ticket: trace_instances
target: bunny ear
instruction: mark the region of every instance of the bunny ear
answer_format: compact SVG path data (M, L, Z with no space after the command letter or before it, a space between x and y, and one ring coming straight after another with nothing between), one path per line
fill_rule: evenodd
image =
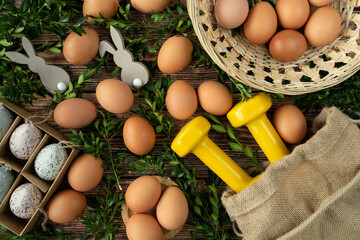
M5 52L5 54L8 58L17 63L24 64L28 64L29 62L29 58L24 55L17 52Z
M103 57L104 56L106 52L108 52L114 55L116 51L116 50L113 45L109 42L105 40L104 40L100 42L99 47L99 53L100 57Z
M24 37L22 37L22 43L24 50L25 50L29 57L34 56L36 56L35 51L32 44L28 38Z
M110 27L110 31L113 43L114 43L118 50L120 50L124 49L124 43L123 38L119 30L112 26Z

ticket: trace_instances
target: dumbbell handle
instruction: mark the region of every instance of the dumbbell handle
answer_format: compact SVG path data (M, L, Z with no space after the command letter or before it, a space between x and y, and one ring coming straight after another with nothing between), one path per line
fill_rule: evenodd
M262 114L255 120L251 122L246 125L260 147L264 153L267 157L270 163L274 163L276 161L289 154L289 152L287 148L276 131L271 123L267 117L266 114Z
M238 193L256 181L260 176L260 175L254 178L250 176L239 166L222 150L209 138L206 136L201 143L194 148L192 152L218 176L234 191Z

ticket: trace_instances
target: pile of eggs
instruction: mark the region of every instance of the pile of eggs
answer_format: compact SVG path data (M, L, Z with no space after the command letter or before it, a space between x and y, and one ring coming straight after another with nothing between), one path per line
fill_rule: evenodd
M248 0L217 0L215 6L215 16L219 24L224 28L233 29L243 25L243 31L246 39L254 45L261 45L269 43L269 49L271 56L281 62L292 62L302 57L307 49L307 44L316 47L324 46L332 42L339 33L342 21L339 12L334 8L326 6L335 0L278 0L274 9L270 3L264 1L256 4L249 10ZM310 5L317 8L311 15Z
M179 188L174 186L168 186L162 193L162 187L159 181L155 178L151 176L145 176L138 178L130 184L126 192L125 197L126 204L129 209L134 212L126 224L126 232L129 240L142 240L146 235L148 239L159 240L163 240L163 229L171 231L181 229L188 217L188 204L185 196ZM156 217L148 213L154 210Z

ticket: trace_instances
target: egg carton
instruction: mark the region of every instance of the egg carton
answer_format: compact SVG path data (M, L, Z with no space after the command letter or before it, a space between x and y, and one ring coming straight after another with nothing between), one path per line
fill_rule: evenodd
M66 173L67 169L78 154L80 150L73 148L67 148L68 157L60 172L54 181L46 181L38 177L35 171L34 166L35 158L41 149L50 144L68 140L65 136L45 123L37 124L33 124L43 132L43 137L42 139L28 160L21 160L12 155L9 146L10 137L14 130L20 125L25 122L25 119L29 119L31 114L20 107L0 97L0 103L1 103L16 116L10 128L0 143L0 161L11 167L16 178L12 186L0 205L0 224L16 234L21 236L30 231L36 224L42 214L38 209L29 220L23 219L17 217L10 211L9 200L14 190L19 186L25 183L31 183L41 190L44 196L39 206L41 208L45 208L48 202L59 186Z

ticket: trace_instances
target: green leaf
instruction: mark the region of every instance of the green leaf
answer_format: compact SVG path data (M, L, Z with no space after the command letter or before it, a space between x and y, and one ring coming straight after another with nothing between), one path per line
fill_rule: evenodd
M237 139L234 132L232 128L228 125L227 128L227 133L230 138L234 140L236 140Z
M237 151L244 151L244 149L240 144L233 142L228 142L232 150Z
M52 47L47 50L50 52L56 54L60 54L61 52L61 50L57 48L53 47Z
M23 2L21 4L19 9L20 13L24 14L25 13L29 10L30 6L29 1L27 0L23 0Z
M253 158L253 151L251 146L246 146L244 150L245 153L248 157Z
M214 123L221 124L221 123L215 116L211 114L206 112L205 115L207 118L214 122Z
M201 210L199 206L194 206L194 211L197 215L201 216L202 215Z
M221 125L213 125L211 126L216 132L223 133L227 133L227 131L225 127Z

